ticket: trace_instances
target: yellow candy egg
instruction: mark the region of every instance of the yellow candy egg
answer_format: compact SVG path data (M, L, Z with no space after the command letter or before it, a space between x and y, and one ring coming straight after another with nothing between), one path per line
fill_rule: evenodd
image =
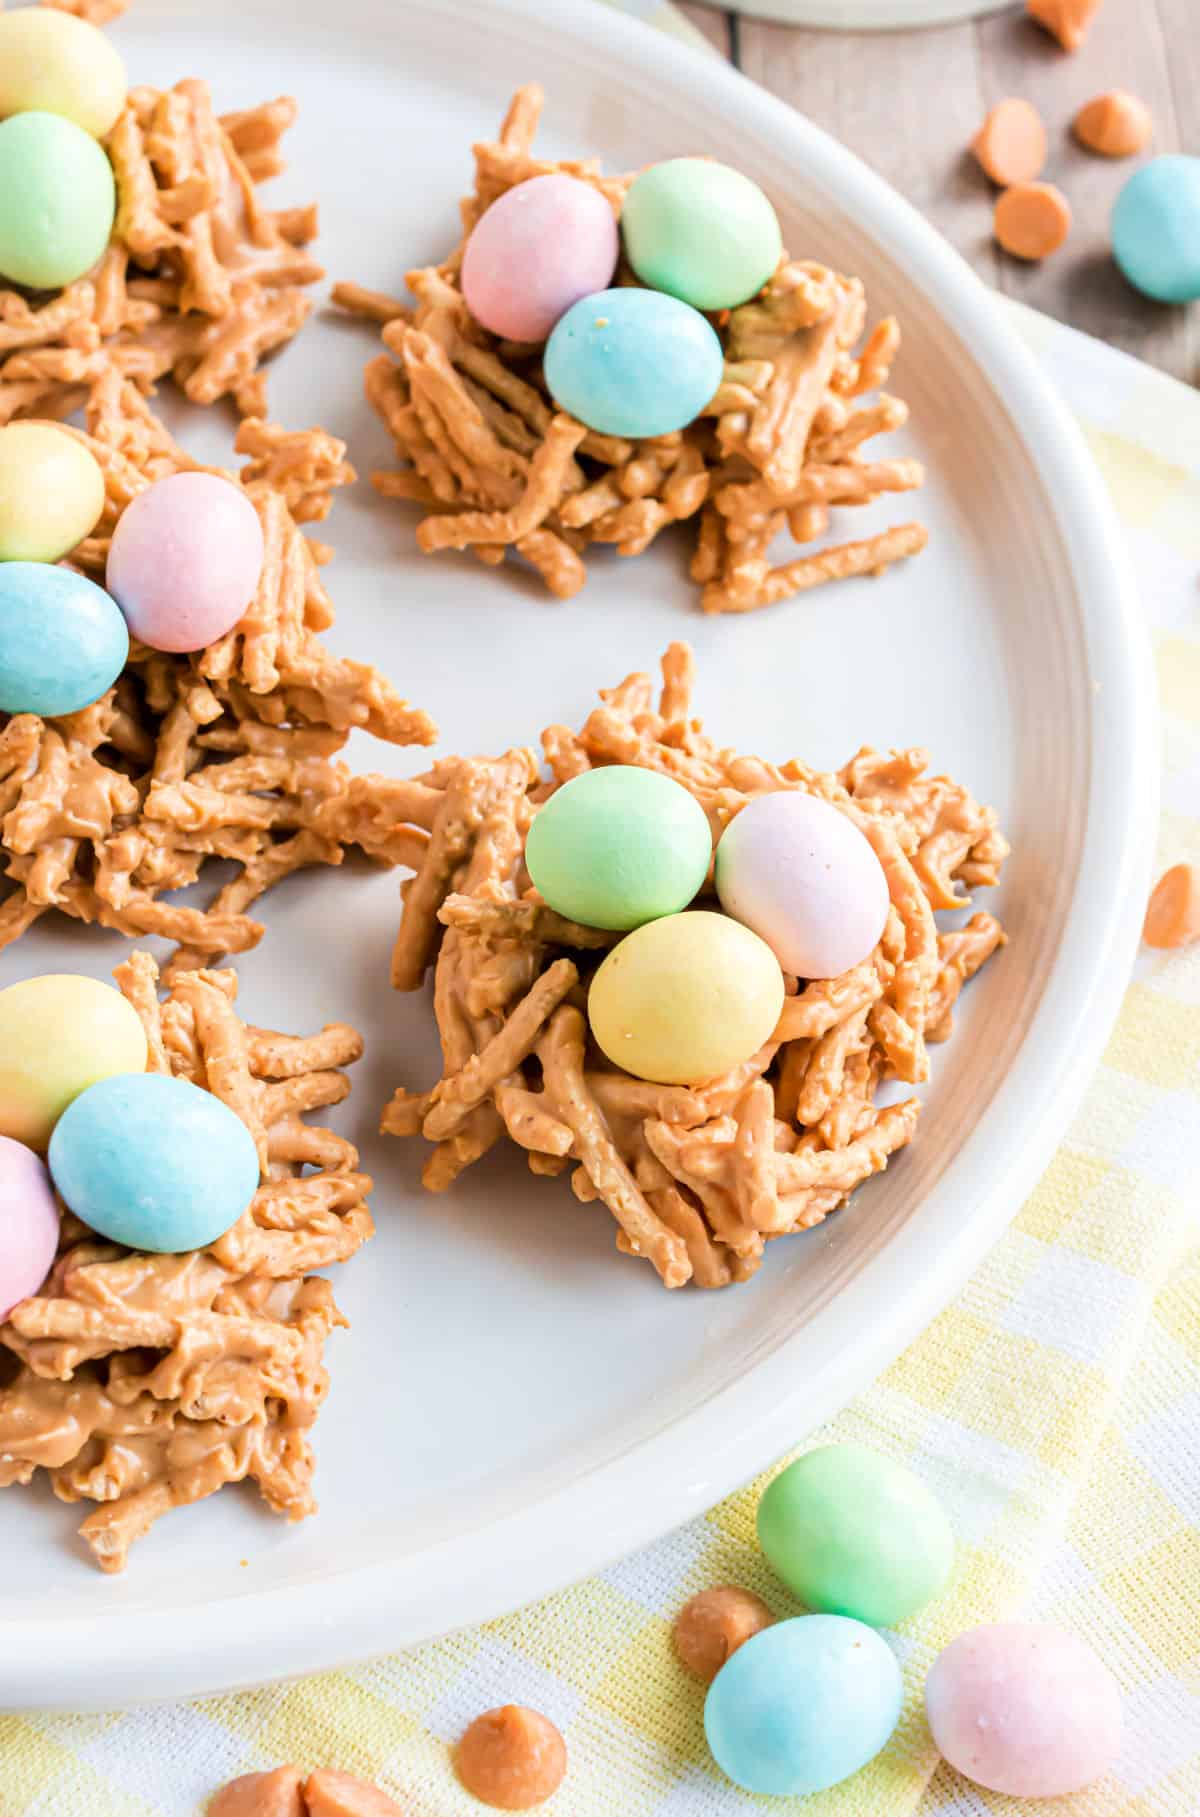
M94 138L103 138L112 128L125 103L128 79L121 59L106 37L91 24L56 8L32 6L0 14L0 118L29 111L49 112L69 119Z
M0 561L55 562L91 532L104 507L105 485L100 466L86 446L56 424L24 420L0 428Z
M633 1076L662 1083L697 1084L718 1077L754 1054L769 1038L778 1021L785 997L781 968L770 948L753 931L729 917L708 911L689 911L651 921L626 936L611 952L595 974L587 1001L593 1038L608 1058Z
M112 987L84 975L49 974L20 982L0 991L0 1133L44 1152L58 1118L72 1101L89 1086L112 1075L145 1071L148 1050L144 1029L133 1007Z

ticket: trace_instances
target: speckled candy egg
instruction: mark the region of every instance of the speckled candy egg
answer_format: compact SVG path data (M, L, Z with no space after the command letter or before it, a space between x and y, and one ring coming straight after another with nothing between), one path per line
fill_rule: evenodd
M50 717L77 711L99 699L122 672L130 643L125 621L110 595L83 576L63 567L30 562L11 562L0 565L0 711L15 713L31 712Z
M782 253L781 229L775 211L762 190L740 172L715 160L687 157L660 162L641 173L630 187L622 209L621 232L628 260L641 281L703 310L712 311L738 306L759 291L775 271Z
M147 1059L147 1038L135 1010L113 987L88 977L70 974L49 974L19 982L0 991L0 1133L38 1150L45 1150L59 1116L82 1091L111 1075L143 1072Z
M1142 292L1159 301L1178 304L1200 299L1200 157L1177 154L1157 157L1133 173L1120 192L1111 217L1111 237L1114 258L1129 282Z
M107 245L115 216L116 194L113 173L107 155L94 138L71 120L52 112L32 111L16 114L0 123L0 278L35 289L58 289L84 275L100 258Z
M178 1253L210 1244L231 1227L247 1208L260 1182L256 1143L245 1125L219 1098L185 1080L157 1073L108 1078L77 1097L59 1120L49 1144L49 1168L63 1201L88 1225L111 1240L135 1249L160 1253Z
M241 488L217 475L185 471L163 478L136 496L117 521L107 563L106 584L120 606L133 635L155 650L185 654L204 649L237 625L257 590L264 557L263 533L256 511Z
M48 1273L55 1256L59 1229L59 1215L48 1171L39 1156L22 1143L0 1135L0 1320L6 1318L14 1305L38 1291Z
M886 1643L872 1628L837 1615L810 1615L777 1623L745 1642L721 1669L707 1693L704 1714L707 1743L719 1767L740 1787L754 1793L778 1795L808 1794L833 1786L859 1770L884 1747L899 1719L902 1691L900 1668Z
M53 8L31 7L0 14L0 118L36 109L65 117L96 139L108 134L124 104L128 84L121 59L105 35L84 20Z
M693 911L650 921L625 937L602 962L591 983L587 1011L595 1040L610 1060L634 1076L662 1083L695 1084L716 1078L750 1057L770 1038L785 1000L782 973L770 949L743 925L710 911Z
M692 422L718 389L723 373L723 351L716 333L700 313L674 298L655 291L630 287L606 290L580 300L561 318L547 342L544 364L545 379L557 404L596 431L634 439L670 433Z
M890 903L886 876L868 840L839 809L802 791L783 790L754 798L730 823L718 844L715 863L716 888L725 911L751 927L772 947L784 969L805 980L836 977L871 953L882 934Z
M54 423L23 421L0 427L0 561L55 562L91 533L103 509L105 498L104 478L98 463L86 445Z
M846 1615L875 1625L890 1626L914 1613L942 1591L955 1557L953 1533L940 1504L920 1478L904 1466L859 1444L818 1447L795 1460L769 1484L758 1505L758 1540L773 1569L801 1602L815 1610Z
M934 1740L950 1764L975 1784L1017 1798L1049 1798L1067 1795L1093 1783L1110 1768L1120 1749L1123 1721L1121 1697L1112 1673L1078 1635L1052 1625L1014 1622L979 1626L958 1636L936 1659L926 1681L926 1708Z
M511 188L487 209L466 242L461 269L462 290L472 314L490 332L517 342L544 341L563 314L581 298L604 289L613 277L619 250L617 225L610 205L594 186L568 175L552 174L530 179Z
M525 860L532 880L547 903L561 914L592 927L625 931L685 908L703 884L713 849L707 816L689 791L666 775L634 766L613 765L586 771L557 790L535 816L527 838Z

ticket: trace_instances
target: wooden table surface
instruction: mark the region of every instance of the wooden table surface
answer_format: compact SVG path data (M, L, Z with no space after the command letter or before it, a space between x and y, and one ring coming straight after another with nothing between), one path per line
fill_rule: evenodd
M1150 106L1156 127L1152 151L1200 153L1200 0L1105 0L1082 50L1068 55L1018 7L975 21L914 31L873 33L823 31L761 22L684 0L681 9L746 75L800 110L876 168L937 226L984 278L1004 292L1196 384L1200 382L1200 304L1184 309L1155 304L1128 287L1108 253L1107 221L1112 202L1136 161L1109 161L1082 151L1068 131L1073 114L1087 98L1112 87L1131 89ZM1032 100L1046 122L1051 151L1044 175L1067 194L1075 216L1072 236L1060 253L1039 265L1026 265L1000 252L990 235L994 191L967 149L988 107L1009 94Z

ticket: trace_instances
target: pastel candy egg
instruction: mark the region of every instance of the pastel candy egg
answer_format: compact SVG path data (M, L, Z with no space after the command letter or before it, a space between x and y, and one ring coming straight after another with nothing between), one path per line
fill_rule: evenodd
M123 1073L141 1074L147 1063L147 1044L144 1029L133 1007L112 987L88 977L70 974L49 974L19 982L0 991L0 1133L38 1150L45 1150L57 1120L76 1097L98 1081Z
M705 1698L704 1719L708 1747L721 1770L740 1787L754 1793L780 1795L808 1794L832 1787L859 1770L883 1748L898 1722L902 1695L901 1673L890 1648L872 1628L837 1615L810 1615L779 1622L747 1640L719 1671Z
M244 614L257 589L264 558L263 531L257 514L247 495L232 482L208 473L183 472L161 479L134 498L118 520L111 542L105 582L120 606L132 634L150 647L165 652L184 653L202 650L232 629Z
M106 136L124 105L127 85L123 63L108 39L87 21L53 8L31 7L0 14L0 118L37 109L66 117L95 139Z
M566 175L543 175L515 185L488 208L467 240L461 267L462 290L471 313L486 329L505 338L526 342L544 341L562 315L579 299L607 287L613 275L619 251L618 232L612 209L601 193L590 184Z
M818 1447L795 1460L770 1483L760 1500L757 1517L759 1542L773 1569L799 1600L814 1610L845 1615L882 1627L900 1622L930 1601L945 1585L953 1563L955 1539L943 1509L921 1479L904 1466L859 1444Z
M39 563L14 561L0 565L0 712L33 713L51 717L77 711L99 699L120 675L129 652L128 632L119 608L107 593L85 577L67 568Z
M36 289L56 289L74 281L95 266L107 246L115 214L115 183L108 157L96 140L72 121L53 112L33 111L16 114L0 123L0 278Z
M776 213L762 190L741 172L716 161L687 156L659 163L640 173L628 191L621 213L621 232L628 261L643 282L705 311L736 307L758 292L773 274L782 254L782 234Z
M0 561L55 562L91 532L104 509L105 480L97 460L84 444L55 424L25 420L0 428ZM21 16L0 14L0 25L6 17Z
M979 1626L958 1636L936 1659L926 1679L926 1708L934 1740L949 1763L977 1785L1017 1798L1062 1797L1090 1785L1108 1770L1120 1750L1123 1720L1120 1692L1109 1670L1078 1635L1052 1625L1014 1622Z
M880 939L890 906L887 878L868 840L839 809L800 790L782 790L754 798L729 824L717 845L714 880L724 910L756 931L772 948L784 969L805 980L835 977L867 957Z
M59 1214L48 1172L40 1157L22 1143L0 1135L0 1319L6 1318L16 1303L36 1293L45 1280L55 1256L59 1229Z
M704 883L713 850L707 815L687 789L667 776L640 767L613 765L586 771L557 790L535 816L528 835L525 858L533 882L549 906L571 919L598 928L625 930L684 909Z
M754 1054L771 1037L784 1001L783 975L770 949L743 925L711 911L691 911L650 921L625 937L607 956L593 977L588 999L588 1014L594 1039L612 1062L634 1076L661 1083L696 1084L718 1077Z
M545 380L557 404L595 431L635 439L673 432L693 421L717 390L723 374L723 354L718 336L703 316L683 302L655 291L629 287L603 290L574 304L556 325L545 348Z
M58 1191L72 1211L101 1235L131 1248L158 1253L179 1253L210 1244L231 1227L247 1208L259 1185L259 1162L253 1137L237 1115L217 1097L186 1080L156 1073L107 1078L77 1097L59 1120L49 1144L49 1167Z
M1130 283L1153 299L1168 303L1186 303L1200 298L1200 157L1177 154L1157 157L1132 174L1119 194L1111 218L1112 250L1117 263Z

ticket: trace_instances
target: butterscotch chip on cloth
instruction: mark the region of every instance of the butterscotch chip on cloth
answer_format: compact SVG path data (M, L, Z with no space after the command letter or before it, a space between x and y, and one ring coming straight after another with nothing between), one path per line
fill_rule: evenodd
M160 378L171 374L190 401L206 405L229 396L242 416L266 415L266 374L261 363L296 334L313 307L306 288L324 274L306 249L318 232L315 205L270 210L258 199L257 184L285 169L279 143L298 112L295 100L284 96L253 109L217 116L206 83L190 78L168 90L134 87L104 144L113 167L118 206L109 247L93 270L51 297L0 287L0 424L22 416L66 417L79 407L98 378L111 366L150 396ZM115 0L74 0L64 8L100 25L124 10Z
M264 930L248 913L261 894L301 866L341 863L347 845L357 844L384 865L415 858L427 835L394 824L389 783L356 780L336 756L356 727L396 744L432 743L436 730L426 714L410 707L376 669L332 654L322 637L335 616L317 570L317 553L297 525L325 517L334 491L353 477L341 443L321 429L291 433L253 418L242 424L236 446L249 459L237 475L263 522L265 561L257 593L239 624L216 644L192 656L165 655L135 644L119 682L95 704L63 719L0 715L0 880L0 950L51 908L132 937L160 936L179 945L172 973L250 949ZM69 559L102 582L112 531L129 501L156 479L197 465L171 438L130 382L109 368L88 397L86 442L105 473L106 503L97 526ZM230 860L237 868L205 907L166 901L167 894L197 881L208 858Z
M818 263L787 257L758 296L713 318L726 353L723 382L701 415L682 431L635 441L595 432L556 408L542 376L540 348L500 341L470 316L458 278L466 237L485 210L508 189L536 176L562 172L595 186L619 215L632 175L606 177L596 160L546 160L531 149L544 97L535 84L515 94L497 140L474 146L476 184L461 206L464 238L442 264L407 273L413 304L344 282L333 288L335 304L380 325L385 348L365 369L366 396L392 435L401 466L370 476L382 495L417 503L425 512L415 532L422 551L464 550L493 567L511 550L537 571L550 594L566 600L584 586L588 550L609 545L621 555L640 555L667 526L685 522L692 526L692 571L705 612L743 612L796 595L827 580L876 573L925 547L926 531L912 522L778 561L771 549L783 532L803 546L823 538L835 508L862 506L922 484L922 465L913 459L866 458L866 443L905 424L908 407L882 390L899 344L899 325L888 317L867 334L863 285ZM635 282L623 266L616 282Z
M754 1593L737 1585L722 1585L701 1592L689 1599L677 1615L673 1631L675 1649L680 1662L690 1674L709 1684L734 1652L749 1639L773 1623L774 1617L765 1602Z
M663 658L661 693L639 672L606 691L579 733L555 724L541 735L547 776L528 747L494 758L453 758L391 790L390 806L427 840L404 897L391 974L397 989L416 990L431 968L444 1075L424 1092L398 1088L383 1114L384 1133L424 1137L434 1145L422 1175L427 1189L440 1192L505 1136L525 1150L537 1175L568 1173L580 1202L603 1201L615 1219L620 1252L648 1260L666 1286L725 1286L755 1272L767 1241L820 1223L914 1136L920 1102L877 1103L876 1089L891 1080L915 1085L928 1077L927 1043L947 1039L961 986L1005 940L996 918L978 910L962 926L939 932L934 911L963 908L973 889L994 885L1009 849L993 813L947 776L930 775L924 750L860 751L834 774L738 754L707 737L691 710L694 659L687 645L672 644ZM715 843L733 816L757 794L801 788L835 805L864 833L882 864L891 908L875 953L837 979L790 980L779 1024L760 1052L722 1078L694 1087L649 1084L611 1065L590 1040L585 1012L587 979L619 935L570 923L540 901L525 869L523 850L533 816L558 787L592 767L614 763L656 769L689 789L706 813Z
M298 1767L286 1765L269 1771L244 1775L222 1787L207 1807L207 1817L404 1817L400 1807L379 1788L355 1776L336 1769L318 1768L306 1778Z
M102 1570L121 1571L131 1546L163 1514L250 1476L271 1509L295 1521L313 1512L311 1430L328 1386L322 1355L328 1332L343 1323L328 1280L309 1271L348 1260L374 1232L366 1200L371 1187L352 1145L331 1131L304 1122L305 1113L339 1103L350 1090L343 1068L361 1056L363 1044L355 1029L336 1023L307 1038L247 1026L237 1014L235 973L198 970L182 976L160 1003L158 969L148 954L136 951L113 975L147 1028L149 1069L184 1079L219 1096L244 1122L260 1148L261 1184L248 1209L233 1227L207 1248L180 1254L143 1254L105 1241L65 1214L57 1258L41 1292L15 1306L0 1335L17 1368L0 1389L0 1486L26 1482L44 1468L59 1499L98 1503L79 1530Z

